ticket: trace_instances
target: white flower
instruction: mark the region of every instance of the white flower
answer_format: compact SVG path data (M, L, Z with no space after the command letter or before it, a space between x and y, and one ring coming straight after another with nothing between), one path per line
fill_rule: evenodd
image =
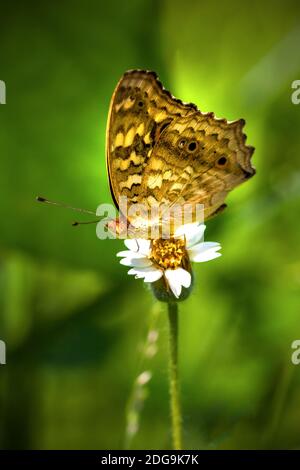
M129 250L118 252L117 256L121 257L120 263L131 268L128 272L129 275L135 275L136 278L143 278L145 282L154 282L164 277L168 286L176 298L179 298L183 287L188 288L191 284L191 274L188 269L189 262L205 262L221 256L219 252L221 245L215 242L204 242L203 237L206 226L204 224L195 223L183 225L176 230L174 238L154 240L138 239L128 239L124 241L125 245Z

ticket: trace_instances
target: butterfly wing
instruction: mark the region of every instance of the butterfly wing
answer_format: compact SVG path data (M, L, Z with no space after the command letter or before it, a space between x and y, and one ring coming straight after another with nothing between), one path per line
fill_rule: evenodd
M112 97L108 119L106 145L107 165L112 196L117 207L121 196L127 197L129 207L138 203L151 207L163 204L169 208L177 204L184 208L187 204L194 209L197 204L204 204L204 219L209 218L225 207L224 201L228 193L238 185L256 173L250 161L254 148L245 144L246 138L242 131L244 120L229 122L224 119L216 119L213 113L201 113L195 105L182 103L165 90L154 72L134 70L125 73L119 82Z
M154 72L135 70L125 73L117 85L112 97L110 107L107 125L106 150L106 159L110 185L112 196L117 207L119 207L119 200L121 196L127 196L129 205L142 202L141 191L143 176L153 150L165 128L175 119L193 114L196 109L195 105L182 103L180 100L176 100L162 85Z
M213 113L202 113L197 110L192 114L174 119L164 130L154 148L144 173L141 191L141 196L150 204L165 203L169 208L176 204L182 207L188 204L192 206L193 213L197 204L204 204L204 218L207 219L225 207L224 201L228 193L237 186L255 174L250 159L255 148L245 145L246 136L242 132L244 120L229 122L224 119L216 119Z

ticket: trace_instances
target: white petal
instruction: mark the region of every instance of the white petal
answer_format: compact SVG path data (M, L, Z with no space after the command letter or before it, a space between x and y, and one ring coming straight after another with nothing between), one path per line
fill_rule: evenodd
M130 250L134 252L137 252L138 250L138 245L136 240L134 239L127 239L123 241L125 242L124 243L126 247Z
M213 250L209 250L196 257L198 258L193 260L196 262L204 262L212 260L221 256L222 256L222 254Z
M177 228L175 232L175 236L182 236L186 235L189 231L193 230L198 227L199 224L197 223L192 223L188 224L182 225Z
M132 268L128 271L128 275L136 275L137 273L137 269Z
M150 248L150 240L144 239L128 239L124 241L125 246L130 250L136 253L140 253L146 256L149 254Z
M156 269L152 269L151 271L146 272L144 280L144 282L154 282L158 280L162 277L164 271Z
M145 257L136 258L138 257L127 257L120 260L120 264L127 266L136 267L147 267L152 265L152 261Z
M140 258L145 257L144 255L138 252L128 251L130 250L124 250L126 251L121 251L116 254L117 257L121 257L136 258Z
M180 227L176 230L175 234L176 238L178 236L185 237L187 247L190 247L194 245L200 241L203 237L206 226L203 224L196 223L192 223L190 224L186 224Z
M175 270L177 277L181 283L181 285L187 288L190 287L191 283L191 275L189 272L182 268L179 268Z
M191 277L190 273L182 268L180 268L173 270L169 269L165 271L165 275L171 290L176 298L180 296L182 288L182 286L187 287L189 287L191 283Z
M145 255L146 256L148 256L150 252L150 240L144 239L138 239L137 242L139 246L139 253L141 253Z
M203 262L211 260L221 256L221 253L217 253L219 252L217 251L221 249L221 245L217 243L211 242L204 242L206 243L199 244L188 250L189 256L191 260L191 261L198 262Z
M142 278L142 280L145 276L145 271L143 271L138 268L137 268L133 270L129 270L128 273L128 274L132 274L135 275L135 278L138 279Z
M129 275L135 275L137 279L138 278L144 278L144 282L154 282L161 278L163 274L164 273L160 270L153 267L147 267L145 268L138 268L130 269L128 272Z
M201 242L197 244L192 246L193 247L188 248L188 252L191 260L193 261L193 258L199 254L211 249L213 249L217 250L221 249L221 245L219 243L215 242Z
M144 278L146 273L148 269L152 269L147 267L145 268L133 268L128 271L128 274L131 275L135 275L136 278Z
M177 298L180 296L182 287L180 282L178 282L176 275L176 270L171 270L169 269L165 271L165 275L168 282L170 288L176 298Z

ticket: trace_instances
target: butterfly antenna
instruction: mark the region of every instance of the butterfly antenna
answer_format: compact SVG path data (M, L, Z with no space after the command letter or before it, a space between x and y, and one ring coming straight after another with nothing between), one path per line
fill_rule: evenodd
M72 224L72 226L85 225L91 224L95 224L99 222L99 220L95 220L91 221L87 221L83 222L79 221L74 221Z
M89 214L94 215L96 215L95 211L79 208L74 207L67 204L61 203L54 201L52 201L43 197L37 195L36 200L39 202L53 205L65 208L70 209L77 212Z

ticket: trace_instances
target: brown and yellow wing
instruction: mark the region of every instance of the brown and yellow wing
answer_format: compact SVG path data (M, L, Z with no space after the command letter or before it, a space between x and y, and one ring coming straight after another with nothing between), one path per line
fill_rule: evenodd
M117 206L121 196L127 196L129 206L140 202L150 207L161 203L169 207L177 204L181 206L203 204L205 220L225 208L224 201L228 193L237 186L254 175L255 171L251 164L251 157L255 148L246 145L246 137L243 132L244 120L229 122L224 119L216 119L213 113L201 113L194 104L185 104L171 95L162 85L154 72L134 70L125 73L115 89L111 102L107 127L107 164L112 195Z
M193 205L204 204L204 218L206 219L214 215L225 207L224 201L228 193L237 186L254 175L255 171L250 160L255 148L245 145L246 137L243 133L244 120L228 122L224 119L216 119L213 113L202 113L198 110L186 116L174 119L164 130L154 148L143 175L141 193L141 198L151 205L163 203L169 207L175 204L182 206L189 204Z
M125 73L117 85L112 97L108 117L106 143L106 156L109 179L112 196L117 207L119 206L119 197L127 196L129 205L141 202L141 190L144 172L149 162L153 150L167 126L176 119L193 114L197 108L192 104L185 104L173 97L162 85L154 72L135 70Z

